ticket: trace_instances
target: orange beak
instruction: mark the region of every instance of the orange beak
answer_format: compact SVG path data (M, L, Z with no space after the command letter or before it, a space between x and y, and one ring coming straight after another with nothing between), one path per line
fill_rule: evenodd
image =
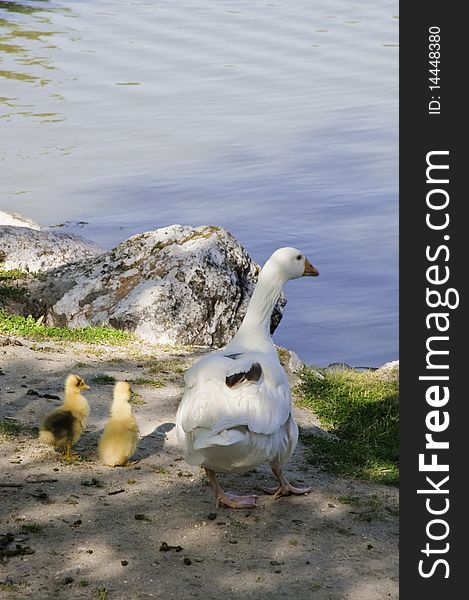
M304 271L303 276L319 276L319 271L310 263L308 259L306 259L305 262L305 267Z

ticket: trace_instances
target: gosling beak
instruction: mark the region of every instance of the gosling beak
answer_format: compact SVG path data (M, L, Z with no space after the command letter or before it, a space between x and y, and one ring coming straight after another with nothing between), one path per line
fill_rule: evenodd
M89 385L83 384L82 389L84 390L88 390L91 388L88 386Z
M319 276L319 271L310 263L308 259L306 259L305 262L305 268L303 274L303 276Z

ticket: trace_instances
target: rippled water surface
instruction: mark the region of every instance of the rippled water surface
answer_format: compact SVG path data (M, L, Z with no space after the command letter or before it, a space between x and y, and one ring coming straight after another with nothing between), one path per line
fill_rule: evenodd
M308 362L323 365L341 360L355 366L376 366L397 357L397 255L398 4L389 1L299 0L295 2L216 0L170 1L88 0L0 2L0 208L21 213L47 226L62 223L109 248L132 234L175 223L222 225L232 232L260 264L278 247L289 244L301 248L321 272L320 278L291 281L286 288L289 301L285 317L275 336L276 342L294 349Z

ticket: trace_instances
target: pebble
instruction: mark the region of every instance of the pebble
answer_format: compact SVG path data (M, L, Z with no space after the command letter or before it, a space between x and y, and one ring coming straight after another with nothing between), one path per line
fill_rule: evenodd
M217 513L216 513L213 512L208 514L207 519L211 521L215 520L217 517Z
M186 565L191 565L192 563L191 559L187 557L184 557L183 559L183 563Z

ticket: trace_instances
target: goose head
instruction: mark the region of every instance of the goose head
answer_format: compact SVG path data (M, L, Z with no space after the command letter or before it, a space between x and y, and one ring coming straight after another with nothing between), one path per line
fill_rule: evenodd
M274 252L268 262L274 267L285 281L298 278L304 276L318 276L319 272L301 251L295 248L289 247L283 247Z

